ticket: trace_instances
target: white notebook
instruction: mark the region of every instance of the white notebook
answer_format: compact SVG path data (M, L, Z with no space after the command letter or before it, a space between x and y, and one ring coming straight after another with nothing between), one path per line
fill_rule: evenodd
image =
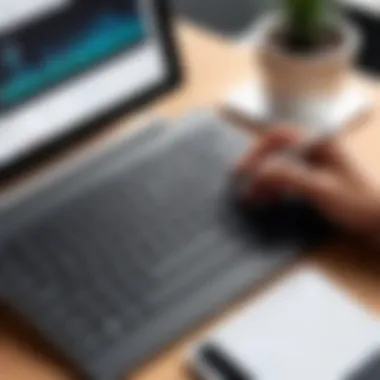
M225 379L199 358L199 348L205 344L210 344L221 352L251 380L345 380L349 374L365 362L380 346L380 325L378 320L367 312L319 272L311 268L297 272L276 286L234 318L220 326L201 342L196 344L191 353L191 364L204 378L212 380Z

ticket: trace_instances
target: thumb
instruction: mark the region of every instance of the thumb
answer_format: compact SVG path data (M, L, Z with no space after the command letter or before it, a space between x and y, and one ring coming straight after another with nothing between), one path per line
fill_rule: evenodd
M309 167L304 162L283 158L272 158L263 164L257 171L255 179L255 184L265 191L264 189L280 191L290 189L315 202L327 200L336 194L337 186L336 180L329 173Z

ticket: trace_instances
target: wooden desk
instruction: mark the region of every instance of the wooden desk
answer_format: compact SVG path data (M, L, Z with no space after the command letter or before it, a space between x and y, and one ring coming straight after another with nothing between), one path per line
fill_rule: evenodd
M164 115L174 117L183 113L187 109L200 106L215 106L223 94L235 84L251 75L258 75L253 56L247 51L231 46L224 41L194 28L187 24L181 24L178 28L180 45L186 63L187 79L185 85L179 90L157 103L156 109ZM4 308L0 316L0 380L76 380L76 376L39 339L29 327ZM359 256L353 255L348 248L336 246L314 253L309 260L314 261L347 289L365 305L374 312L380 313L380 259L377 267ZM206 323L195 332L189 334L134 372L129 378L137 380L185 380L190 379L183 362L183 356L189 343L193 339L205 329L231 312L229 311ZM380 182L380 155L378 147L380 143L380 107L378 108L362 126L342 136L342 143L363 165L370 177ZM106 139L115 138L119 132L127 127L130 117L118 121L108 133L103 133L95 137L88 143L93 148ZM374 82L367 79L360 79L366 88L372 92L380 105L380 88ZM248 300L252 300L257 290L234 305L235 311ZM77 155L77 150L70 155Z

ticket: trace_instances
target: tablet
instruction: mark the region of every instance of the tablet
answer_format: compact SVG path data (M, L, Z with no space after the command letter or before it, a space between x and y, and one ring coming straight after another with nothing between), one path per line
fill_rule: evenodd
M132 107L173 86L178 80L178 67L171 38L166 1L140 0L2 0L0 6L0 142L0 170L5 167L65 137L73 135L94 123L128 106Z

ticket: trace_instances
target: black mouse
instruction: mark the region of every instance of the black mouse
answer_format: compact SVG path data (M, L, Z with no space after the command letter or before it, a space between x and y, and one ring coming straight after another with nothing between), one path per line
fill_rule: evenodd
M307 248L323 243L333 237L336 233L335 229L319 212L312 204L302 197L293 194L284 196L265 202L258 201L253 198L248 199L242 196L242 192L246 191L246 181L241 178L232 178L229 187L229 196L231 204L234 209L234 215L235 227L254 239L259 239L262 243L281 246L285 244L299 246Z

